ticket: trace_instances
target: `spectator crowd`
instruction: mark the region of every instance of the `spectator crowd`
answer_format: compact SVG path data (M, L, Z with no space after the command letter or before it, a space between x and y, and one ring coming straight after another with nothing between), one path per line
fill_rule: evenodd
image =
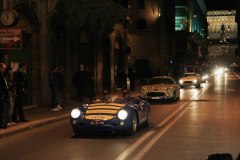
M11 67L6 65L5 63L0 63L0 128L7 128L7 126L18 123L19 122L28 122L28 121L25 117L25 116L23 108L23 103L24 95L27 89L28 85L26 77L26 72L27 64L22 62L20 63L19 64L18 69L14 72L13 72Z

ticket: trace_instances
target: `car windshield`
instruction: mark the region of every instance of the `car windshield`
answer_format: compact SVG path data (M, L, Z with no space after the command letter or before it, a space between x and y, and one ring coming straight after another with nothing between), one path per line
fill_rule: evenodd
M193 73L189 74L185 74L184 77L193 76L197 76L197 74Z
M102 96L98 96L91 102L94 103L119 103L121 104L126 103L126 99L125 99L122 97L118 95L104 95Z
M168 78L154 78L150 80L149 84L174 84L174 81L172 79Z

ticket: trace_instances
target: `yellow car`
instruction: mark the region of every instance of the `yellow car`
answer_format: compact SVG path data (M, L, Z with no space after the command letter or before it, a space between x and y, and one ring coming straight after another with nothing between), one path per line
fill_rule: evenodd
M154 77L150 80L148 84L143 86L142 87L140 91L140 97L149 100L179 100L180 98L180 87L178 83L171 77L165 76L157 76L159 77Z

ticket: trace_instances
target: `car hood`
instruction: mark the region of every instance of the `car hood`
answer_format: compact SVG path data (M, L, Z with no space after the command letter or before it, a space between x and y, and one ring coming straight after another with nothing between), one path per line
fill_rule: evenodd
M122 108L126 106L126 104L110 103L93 103L95 104L91 104L86 108L85 113L85 118L91 120L109 120L113 118L117 115L118 111L122 109Z
M189 76L187 77L183 77L179 80L188 81L192 81L196 79L198 79L198 77L194 76Z
M166 91L169 87L173 86L170 84L155 84L151 85L147 85L143 86L145 90L146 91L148 92L153 91L157 91L155 92L160 91Z

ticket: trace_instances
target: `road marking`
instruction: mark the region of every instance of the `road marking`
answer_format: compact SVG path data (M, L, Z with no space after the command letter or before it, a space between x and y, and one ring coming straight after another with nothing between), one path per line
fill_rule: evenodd
M159 128L159 126L163 126L171 119L181 111L183 112L179 114L170 124L166 125L164 129L147 143L146 147L145 147L134 157L141 159L141 157L143 157L145 153L147 153L152 146L156 143L157 139L158 139L172 127L177 121L185 112L187 108L186 107L184 108L188 102L185 102L176 110L157 125ZM122 160L127 159L128 156L135 151L137 147L141 144L148 138L158 131L150 131L145 134L128 148L128 149L121 153L115 160ZM211 83L202 90L201 91L199 95L194 95L189 99L197 98L195 97L199 97L213 84L213 80Z
M175 124L183 115L187 110L187 108L185 108L180 114L165 127L155 136L146 144L148 145L145 145L143 149L140 150L137 155L134 156L134 160L140 160L152 147L158 140L159 139Z
M238 76L236 77L240 79L240 76L234 72L235 76Z

